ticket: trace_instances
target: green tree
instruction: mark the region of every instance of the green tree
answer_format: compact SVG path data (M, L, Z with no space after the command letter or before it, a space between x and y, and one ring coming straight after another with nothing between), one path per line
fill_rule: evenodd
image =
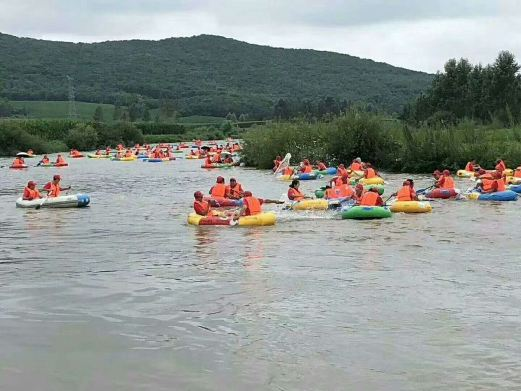
M143 121L147 122L151 121L151 116L150 112L148 108L145 108L143 115Z
M96 123L100 123L104 122L103 110L101 106L99 105L98 105L95 110L93 117L93 121Z
M114 109L113 116L113 120L116 121L120 120L122 115L122 110L120 105L118 104L116 104Z
M290 112L288 104L284 99L280 98L276 104L274 108L274 112L273 114L275 118L280 119L289 119L290 117Z

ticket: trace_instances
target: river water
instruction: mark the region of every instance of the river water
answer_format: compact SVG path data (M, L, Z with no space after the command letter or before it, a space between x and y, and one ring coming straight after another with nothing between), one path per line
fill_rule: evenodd
M163 164L114 162L84 159L72 161L66 169L31 168L23 173L0 168L0 390L423 390L456 389L520 390L521 386L521 248L518 231L521 214L519 203L498 204L458 201L435 202L433 214L397 215L385 220L360 222L334 219L331 214L280 212L277 226L248 228L193 227L185 223L195 189L208 190L218 174L233 176L259 196L278 199L288 186L267 172L237 168L219 172L201 170L199 161L180 160ZM90 208L25 210L15 208L15 201L29 179L43 185L58 171L75 192L90 193L92 200ZM404 176L386 174L390 189L396 190ZM417 187L430 184L428 177L416 177ZM310 193L320 182L303 183ZM8 165L11 160L0 159L0 165Z

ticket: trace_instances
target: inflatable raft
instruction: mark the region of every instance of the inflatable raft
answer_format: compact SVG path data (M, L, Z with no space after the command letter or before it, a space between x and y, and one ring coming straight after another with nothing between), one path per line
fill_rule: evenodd
M456 174L457 177L462 178L470 178L474 177L475 173L473 171L459 170L458 170Z
M388 218L392 216L392 212L390 211L388 207L368 206L351 206L341 211L341 215L342 219L351 219L362 220L377 219Z
M512 191L519 194L520 192L521 194L521 185L517 184L519 185L510 185L508 188L508 190Z
M448 199L457 197L460 192L459 190L455 189L440 189L438 188L426 193L425 192L425 197L428 198Z
M330 167L325 170L315 170L312 172L318 175L336 175L337 172L337 168L335 167Z
M236 221L231 218L227 217L226 218L217 216L202 216L192 213L188 215L188 224L195 225L207 225L230 226L270 226L275 224L277 219L276 215L271 212L266 212L251 216L242 216Z
M87 154L87 157L93 159L106 159L110 157L111 155L104 154L100 155L92 154Z
M384 180L380 177L377 177L373 178L368 178L370 179L363 178L359 180L359 184L360 183L363 185L382 185L384 184Z
M75 195L66 195L58 197L41 198L39 199L29 201L27 200L23 200L21 197L16 200L16 206L22 208L34 208L38 207L45 208L64 208L85 207L89 205L90 201L90 196L83 194L77 194Z
M327 210L329 207L329 203L327 200L323 199L313 199L305 200L307 199L300 201L294 202L288 207L292 210L298 211L309 210Z
M304 180L315 180L322 177L322 175L314 173L300 173L302 174L295 175L293 178L293 179Z
M395 201L390 207L391 212L396 213L424 213L432 211L432 207L429 202L415 201Z
M68 167L68 163L64 162L66 163L54 163L53 166L56 167Z
M496 201L500 202L507 201L516 201L518 198L518 194L511 190L505 190L507 191L489 193L485 193L473 192L467 195L467 198L471 200L490 201Z
M234 166L234 164L218 163L214 163L210 164L204 164L200 167L202 168L209 169L226 168L230 168Z
M13 165L9 166L10 169L19 170L23 169L27 169L29 167L25 164L21 164L23 165Z
M212 207L240 207L244 204L242 200L238 200L230 199L223 197L205 197L205 201L209 202Z

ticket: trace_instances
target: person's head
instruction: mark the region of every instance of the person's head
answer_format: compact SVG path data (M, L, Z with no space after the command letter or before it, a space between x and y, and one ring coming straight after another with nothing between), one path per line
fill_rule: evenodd
M48 155L46 154L45 153L44 158L48 158Z
M303 165L309 165L310 163L308 159L304 159L303 163L305 164Z
M414 183L413 179L410 178L406 180L408 181L410 187L412 187L410 188L414 187Z
M476 162L475 158L474 160L473 158L471 161L472 164L475 164Z
M436 177L440 177L442 173L437 169L433 172L433 176Z
M299 180L295 179L291 182L290 187L293 188L298 189L300 184Z
M496 162L496 164L499 164L501 161L501 159L497 159Z
M339 164L338 168L341 169L345 169L345 168L344 164Z
M196 191L194 194L194 196L195 200L200 201L204 200L203 199L203 195L201 191Z
M277 155L276 158L276 160L280 161L281 159L282 161L282 157L279 155Z
M357 161L355 162L362 163L362 161L360 157L358 157L354 160Z
M218 176L216 180L216 183L220 184L224 184L225 183L225 179L221 176Z
M499 171L495 171L493 174L494 179L501 179L502 177L502 173Z
M343 184L348 184L349 182L349 176L347 175L343 175L341 178Z
M61 158L61 154L59 154L58 153L57 158Z
M245 191L243 195L245 198L248 197L252 197L252 192L250 191Z
M235 186L237 183L236 179L235 178L231 178L230 180L230 184L231 186Z
M355 192L359 195L363 193L364 189L363 185L359 183L358 183L355 188Z
M443 176L447 177L450 176L450 171L446 169L446 170L443 171Z
M27 185L27 187L33 190L36 186L38 184L33 181L29 181Z
M61 178L61 176L59 175L54 175L53 178L53 182L56 183L60 182Z
M328 189L330 189L333 187L329 184L328 183L325 187L326 191Z

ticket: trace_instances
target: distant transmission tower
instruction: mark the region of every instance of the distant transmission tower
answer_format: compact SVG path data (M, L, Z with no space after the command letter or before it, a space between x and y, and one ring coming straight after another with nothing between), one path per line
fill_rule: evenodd
M74 79L68 75L66 77L68 81L68 115L69 119L76 119L78 116L76 109L75 100L75 93L74 89L73 82Z

